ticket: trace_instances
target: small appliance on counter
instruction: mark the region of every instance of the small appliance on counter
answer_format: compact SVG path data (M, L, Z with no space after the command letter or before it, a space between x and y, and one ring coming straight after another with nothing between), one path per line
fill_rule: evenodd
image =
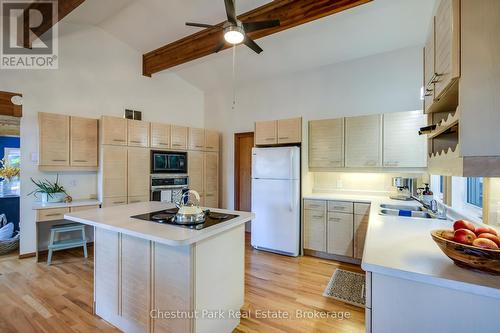
M417 178L392 177L392 186L396 188L396 193L390 196L391 199L397 200L408 201L412 200L412 196L417 195Z

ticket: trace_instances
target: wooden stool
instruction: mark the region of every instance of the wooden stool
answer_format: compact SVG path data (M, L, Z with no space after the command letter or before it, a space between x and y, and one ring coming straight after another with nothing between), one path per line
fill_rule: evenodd
M83 246L84 253L84 257L87 258L87 252L85 232L85 227L83 224L75 223L65 224L55 225L51 227L51 231L50 240L48 246L48 252L47 265L51 264L52 255L54 251L73 248ZM81 238L75 238L63 240L56 240L56 236L62 233L73 231L81 231Z

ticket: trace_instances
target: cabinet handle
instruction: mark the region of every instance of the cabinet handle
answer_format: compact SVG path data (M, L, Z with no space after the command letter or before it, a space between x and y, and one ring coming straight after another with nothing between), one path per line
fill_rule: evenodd
M320 215L313 215L312 218L322 219L324 216L322 215L318 216Z
M53 213L51 214L47 214L44 216L48 217L57 216L63 215L59 213Z
M62 159L54 159L51 161L56 162L65 162L68 160Z
M214 195L212 194L206 194L205 197L211 197Z
M135 201L130 201L130 203L138 203L142 201L139 200L133 200Z
M168 145L168 143L162 142L158 143L161 145Z
M123 139L113 139L113 141L118 142L125 142L125 140Z
M341 221L341 218L336 218L330 217L329 220L334 221Z
M113 204L123 204L126 202L122 201L118 201L120 202L113 202Z
M274 138L265 138L266 141L273 141L276 139Z
M212 146L208 146L205 148L210 149L214 149L214 147Z
M347 208L343 206L334 206L333 209L339 210L343 210Z
M198 148L202 148L204 146L200 145L197 145L194 147Z
M364 164L367 166L372 166L376 165L376 161L368 161Z
M132 140L129 142L134 143L141 143L141 141L136 140Z
M176 143L172 144L172 146L179 147L182 145L180 144L174 144Z
M278 138L283 140L284 139L289 139L289 137L280 137Z
M86 160L72 160L75 162L89 162Z

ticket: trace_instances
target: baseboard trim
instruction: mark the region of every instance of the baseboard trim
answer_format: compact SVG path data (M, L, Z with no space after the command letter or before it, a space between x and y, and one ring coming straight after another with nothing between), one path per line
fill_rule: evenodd
M19 254L18 258L20 259L24 259L29 258L36 257L36 252L29 252L31 253Z
M332 254L324 252L305 249L304 250L304 255L306 255L320 258L330 260L340 261L357 265L361 265L361 260L359 259L344 256Z

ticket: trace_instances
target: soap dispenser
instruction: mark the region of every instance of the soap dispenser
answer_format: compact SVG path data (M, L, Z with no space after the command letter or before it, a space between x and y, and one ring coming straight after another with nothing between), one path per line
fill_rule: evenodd
M422 201L429 205L430 205L432 200L434 199L433 197L433 193L430 189L430 187L428 183L424 183L424 188L422 194Z

